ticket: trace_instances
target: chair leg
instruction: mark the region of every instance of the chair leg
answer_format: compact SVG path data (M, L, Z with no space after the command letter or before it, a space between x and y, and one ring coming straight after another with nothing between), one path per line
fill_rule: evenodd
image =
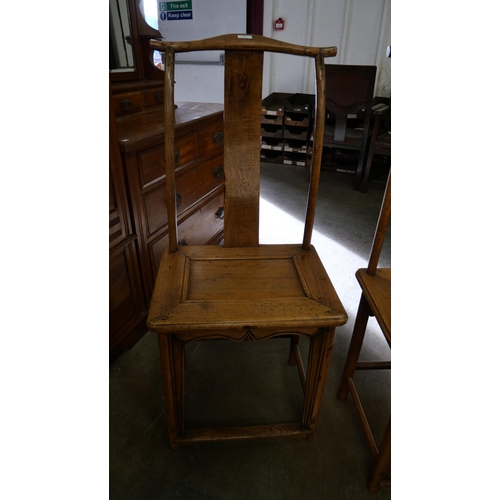
M361 182L360 191L362 193L366 193L367 191L371 167L374 155L374 152L371 146L368 155L364 174Z
M370 309L367 301L363 294L361 296L352 336L339 388L337 395L337 398L341 400L345 400L349 393L348 379L352 377L355 371L365 334L370 311Z
M321 330L311 338L311 343L309 353L306 382L306 388L304 398L304 407L302 421L302 427L312 431L307 437L309 440L313 438L316 427L322 397L327 377L328 369L332 353L334 340L335 328L326 328Z
M391 450L391 419L389 419L376 461L370 478L368 486L371 493L377 492L381 486L386 486L390 484L389 476L390 478Z
M178 446L175 442L175 438L184 431L184 376L185 358L184 345L180 342L172 335L162 335L158 335L161 365L166 407L166 414L170 447L176 450Z
M369 144L367 157L365 171L361 180L360 191L366 194L368 185L369 177L374 154L374 149L379 129L380 123L380 116L376 116L374 125Z

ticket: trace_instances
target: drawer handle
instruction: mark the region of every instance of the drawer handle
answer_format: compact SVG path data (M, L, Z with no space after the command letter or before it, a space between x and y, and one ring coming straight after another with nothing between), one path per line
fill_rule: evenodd
M224 170L222 165L219 165L213 172L214 177L219 181L223 179L223 176Z
M120 103L120 105L123 110L127 110L131 108L131 101L128 99L123 99Z
M218 207L220 208L216 211L215 216L218 219L224 219L224 207Z
M213 137L213 140L219 147L222 146L221 141L223 138L223 133L219 131L215 133Z
M178 166L180 165L180 155L178 151L175 151L174 153L175 161L175 165Z
M163 101L163 93L159 93L161 92L157 93L156 93L154 97L157 103L162 103Z
M180 246L188 246L188 245L185 239L184 239L178 242L179 247Z
M176 207L179 208L182 203L182 195L180 193L176 193Z

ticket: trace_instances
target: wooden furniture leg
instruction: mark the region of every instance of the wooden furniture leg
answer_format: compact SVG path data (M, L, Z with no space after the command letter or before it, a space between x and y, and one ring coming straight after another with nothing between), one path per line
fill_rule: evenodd
M331 358L335 332L335 328L325 328L320 330L317 334L311 337L311 342L308 363L306 382L306 388L304 396L304 405L302 421L302 427L311 429L311 433L307 437L308 441L313 438L316 427L321 400L326 381L329 363Z
M391 453L391 419L389 419L375 464L368 485L370 492L375 493L379 490L381 486L385 486L390 485L390 475Z
M368 319L370 315L370 309L367 301L362 293L360 301L350 344L337 396L338 399L342 400L346 400L349 394L349 385L348 380L353 377L358 361L366 330Z
M159 335L159 346L162 371L169 439L170 445L172 449L176 449L177 445L174 441L177 436L184 433L184 384L185 362L185 346L173 335Z

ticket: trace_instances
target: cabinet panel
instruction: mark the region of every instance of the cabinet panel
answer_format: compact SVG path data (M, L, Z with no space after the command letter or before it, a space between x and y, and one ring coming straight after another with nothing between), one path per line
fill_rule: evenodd
M202 158L217 151L221 151L223 147L224 142L223 133L223 123L221 122L205 128L198 133L199 154L199 158Z
M178 226L178 240L188 245L201 245L205 244L217 233L223 229L224 192L222 190L211 200L194 214L182 222Z
M144 107L157 106L161 106L163 103L163 97L164 93L162 87L161 89L157 89L143 90L144 102Z
M144 210L146 218L146 235L149 237L159 230L167 225L167 212L166 189L165 184L159 184L154 189L149 191L143 198Z
M119 194L117 194L114 180L112 176L112 172L110 167L109 178L109 245L118 243L125 238L125 225L121 215Z
M118 96L113 97L113 106L116 116L118 116L136 112L142 110L142 94L140 91L136 91L117 95Z
M109 325L110 347L111 351L123 340L127 333L141 321L145 317L146 311L138 276L137 271L137 258L134 241L126 245L115 250L110 256L109 275Z
M202 164L192 168L184 170L176 177L176 186L178 215L180 215L205 195L223 183L224 179L223 168L223 156L217 156L217 157Z
M202 164L186 170L176 178L177 201L178 217L182 214L215 188L223 183L223 158L219 156ZM149 191L143 196L146 219L146 224L147 236L150 237L167 225L167 210L166 189L163 182L153 189Z
M148 149L139 153L138 156L141 184L141 188L148 186L153 182L165 176L164 149L163 145L159 145ZM195 160L195 137L193 133L180 138L175 141L175 156L177 160L177 166L178 168L188 164Z

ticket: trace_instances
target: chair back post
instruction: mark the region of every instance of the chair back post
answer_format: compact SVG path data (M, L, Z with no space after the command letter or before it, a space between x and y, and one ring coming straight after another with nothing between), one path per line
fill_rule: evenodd
M310 248L314 223L314 219L318 192L321 167L322 153L326 111L326 83L324 57L322 51L315 56L317 98L313 136L313 152L307 206L303 241L302 248L307 251Z
M259 242L260 159L263 51L225 50L224 119L224 162L225 184L224 219L224 247L239 247L258 246Z
M390 218L391 210L391 173L390 170L383 199L378 221L374 238L372 245L367 271L367 274L371 275L375 275L380 255L383 245Z
M165 160L167 204L167 211L169 243L169 251L174 252L178 250L177 211L177 206L175 194L175 148L174 144L175 128L174 84L174 79L175 53L173 47L167 47L165 50L165 73L164 77L165 87L164 126L165 148L164 156Z
M313 140L313 153L304 234L302 245L305 250L310 247L319 185L326 107L326 82L324 58L337 56L337 47L311 47L292 44L257 35L246 35L228 34L207 39L183 42L172 42L160 40L150 40L150 48L165 52L165 154L169 235L169 251L174 252L178 250L177 233L177 211L175 195L175 172L174 139L175 118L174 103L174 75L175 53L182 52L213 50L225 50L224 131L224 162L225 184L224 229L224 245L233 247L258 246L259 242L258 224L259 218L260 171L260 124L261 116L263 52L272 52L311 57L315 58L316 67L317 101Z

